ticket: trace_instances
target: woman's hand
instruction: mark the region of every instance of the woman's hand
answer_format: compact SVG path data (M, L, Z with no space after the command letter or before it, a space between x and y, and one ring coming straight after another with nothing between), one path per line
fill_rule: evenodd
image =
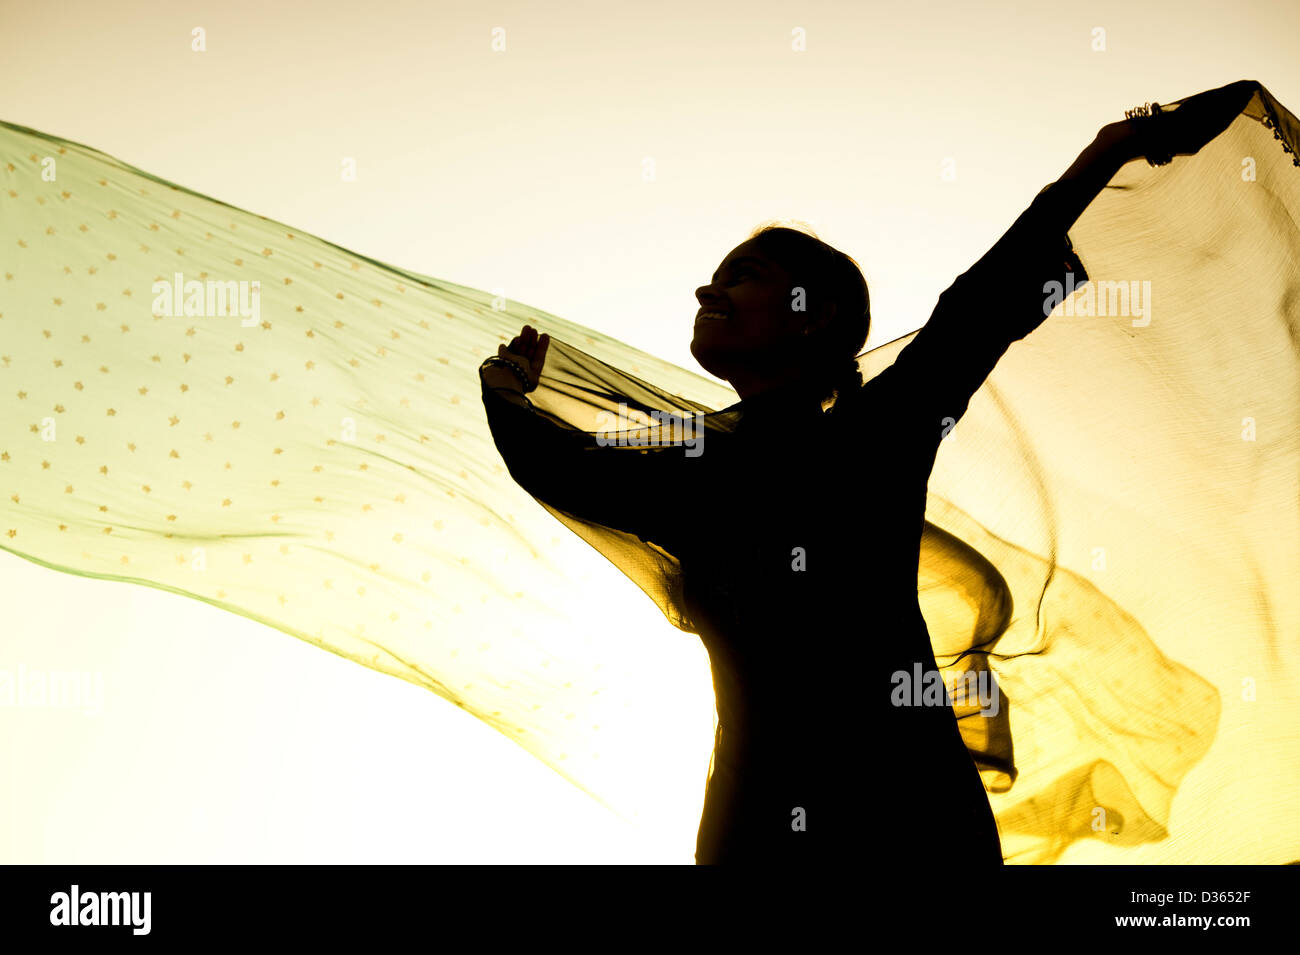
M1257 81L1243 80L1189 97L1167 113L1156 117L1154 128L1156 146L1162 146L1172 155L1193 155L1227 128L1242 111L1260 86ZM1136 123L1150 122L1150 120L1136 119Z
M1158 154L1192 155L1225 130L1246 106L1260 85L1257 81L1243 80L1187 98L1169 111L1150 118L1123 119L1103 126L1092 142L1058 180L1042 192L1034 202L1042 208L1040 218L1046 233L1056 234L1070 229L1085 209L1126 163L1149 156L1158 158Z
M498 346L498 356L515 361L524 367L529 379L529 391L537 386L549 347L550 339L548 334L538 335L537 331L527 324L522 329L520 335L515 337L508 346Z
M537 387L550 343L549 334L539 335L531 326L525 325L521 331L508 345L499 345L498 356L511 361L523 368L529 380L528 392ZM499 366L489 365L482 370L483 380L493 387L513 388L521 393L525 391L522 382L510 369Z

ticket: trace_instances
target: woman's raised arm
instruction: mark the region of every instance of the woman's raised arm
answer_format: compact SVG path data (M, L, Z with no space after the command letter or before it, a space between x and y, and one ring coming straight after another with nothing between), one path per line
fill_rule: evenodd
M938 442L966 411L969 401L1011 345L1038 327L1061 299L1061 291L1088 281L1083 265L1073 251L1067 231L1125 163L1144 157L1154 165L1163 165L1175 156L1193 154L1220 133L1241 113L1260 85L1255 81L1243 80L1187 98L1166 111L1153 108L1150 115L1138 115L1104 126L1059 179L1043 189L994 246L942 293L929 321L899 355L894 364L877 376L901 413Z
M1255 80L1241 80L1225 86L1194 95L1163 109L1154 106L1148 115L1137 115L1106 125L1059 179L1045 190L1051 197L1043 211L1044 226L1057 233L1065 233L1124 164L1137 158L1145 158L1154 165L1162 165L1181 155L1192 155L1225 130L1242 111L1261 85Z

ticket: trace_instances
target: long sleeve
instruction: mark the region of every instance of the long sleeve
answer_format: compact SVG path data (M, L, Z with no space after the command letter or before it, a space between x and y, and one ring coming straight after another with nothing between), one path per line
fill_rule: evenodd
M970 400L1011 345L1038 327L1068 290L1088 280L1067 234L1052 226L1052 185L1042 191L996 244L942 294L930 319L887 369L879 374L879 391L902 419L924 429L933 428L936 441L967 411Z
M495 443L513 479L530 494L543 503L578 518L598 523L658 544L666 532L667 509L662 506L667 493L679 493L686 458L682 447L641 448L600 445L595 435L564 426L531 407L516 405L483 383L482 392L487 417Z

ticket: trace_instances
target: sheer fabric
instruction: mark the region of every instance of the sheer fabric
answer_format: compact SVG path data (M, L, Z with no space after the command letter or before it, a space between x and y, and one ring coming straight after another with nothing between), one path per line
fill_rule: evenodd
M658 814L665 789L702 783L713 735L694 680L710 676L698 638L710 596L688 591L692 578L726 582L728 573L684 575L681 527L704 506L657 469L729 460L709 450L761 426L768 447L822 455L839 501L892 437L928 432L935 440L924 500L871 502L845 519L863 540L892 512L925 514L916 552L841 560L821 595L855 593L857 634L838 613L820 642L814 614L801 630L799 680L783 688L809 752L855 769L826 790L866 840L891 826L887 794L925 764L883 744L893 711L867 699L854 677L886 667L896 622L872 602L916 566L916 609L949 685L966 672L994 678L1002 706L990 717L971 699L954 703L960 737L987 791L1008 862L1055 862L1069 847L1095 861L1274 862L1295 858L1296 827L1286 807L1300 780L1292 584L1300 567L1296 260L1300 193L1296 119L1261 88L1236 122L1197 154L1160 168L1128 163L1069 231L1077 259L1031 227L953 284L926 328L861 355L866 388L823 411L790 394L756 414L724 387L538 310L393 268L157 179L85 147L12 124L0 126L0 236L9 250L0 287L0 473L6 507L0 546L60 571L151 585L207 601L429 689L499 729L600 800L634 819ZM554 339L532 413L477 394L476 365L528 322ZM622 446L596 440L619 411L702 416L704 452L692 460L674 446L649 449L662 427L622 422ZM537 487L528 441L555 461L579 461L594 476L577 488ZM1070 267L1090 278L1045 319L1025 308ZM245 293L243 314L222 314L218 281ZM967 820L934 819L955 844Z

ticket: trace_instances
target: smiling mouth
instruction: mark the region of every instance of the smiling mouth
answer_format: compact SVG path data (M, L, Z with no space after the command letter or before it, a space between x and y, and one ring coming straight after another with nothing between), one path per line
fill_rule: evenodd
M714 311L702 311L697 314L697 320L725 320L727 316L722 313Z

